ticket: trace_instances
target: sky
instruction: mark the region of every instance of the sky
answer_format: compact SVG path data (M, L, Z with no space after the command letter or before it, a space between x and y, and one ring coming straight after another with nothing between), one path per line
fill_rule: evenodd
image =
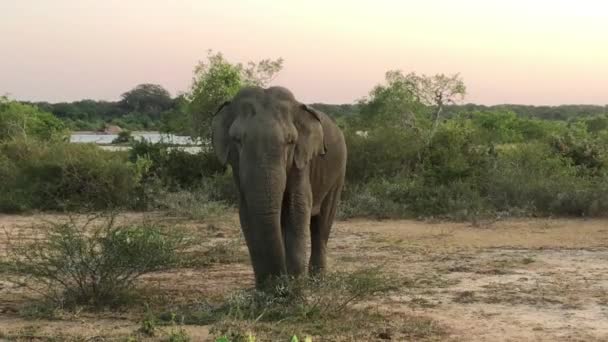
M366 96L373 86L383 81L385 72L394 69L428 75L460 73L467 87L465 102L484 104L511 103L541 105L576 104L608 104L608 1L600 0L311 0L0 0L0 93L19 100L70 101L82 99L116 100L124 92L141 83L160 83L174 95L189 88L196 63L205 58L209 49L222 52L231 63L281 57L285 60L283 69L273 84L289 87L301 102L351 103Z

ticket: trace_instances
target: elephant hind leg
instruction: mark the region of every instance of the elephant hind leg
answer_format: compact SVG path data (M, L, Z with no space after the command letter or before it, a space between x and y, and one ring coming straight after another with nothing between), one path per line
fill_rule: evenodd
M322 274L327 268L327 244L337 209L337 205L339 201L342 185L338 184L329 192L323 201L318 215L312 217L310 226L311 238L311 253L309 267L309 273L312 275Z

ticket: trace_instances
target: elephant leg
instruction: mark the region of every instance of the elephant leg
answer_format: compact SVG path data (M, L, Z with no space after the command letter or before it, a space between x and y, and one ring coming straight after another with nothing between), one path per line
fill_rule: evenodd
M309 227L312 196L309 194L295 193L293 194L288 194L282 211L283 231L287 271L289 275L296 276L303 275L306 271L306 262L307 250L306 245Z
M319 214L311 218L310 233L311 231L311 254L310 258L309 271L311 275L318 275L324 273L327 267L327 243L336 213L338 203L340 198L341 184L339 184L330 191L325 198L322 203Z
M242 194L240 197L239 212L241 227L249 252L250 258L253 267L256 283L256 289L264 290L273 285L272 281L276 278L284 274L286 269L283 242L281 238L273 239L272 236L280 237L282 232L278 231L275 235L272 230L273 224L269 221L267 225L263 225L268 231L253 230L249 223L251 215L249 211L250 209Z

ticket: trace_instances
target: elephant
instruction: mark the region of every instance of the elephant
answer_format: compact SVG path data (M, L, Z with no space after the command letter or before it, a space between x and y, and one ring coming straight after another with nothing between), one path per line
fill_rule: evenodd
M273 280L284 276L297 277L307 274L322 275L327 267L327 244L345 178L347 150L343 134L331 117L297 101L289 89L277 86L266 88L251 86L242 88L231 100L221 105L212 120L211 128L213 149L217 157L223 165L229 164L232 168L233 178L238 190L239 214L241 229L245 238L254 272L256 287L263 288ZM310 235L310 259L307 267L307 241Z

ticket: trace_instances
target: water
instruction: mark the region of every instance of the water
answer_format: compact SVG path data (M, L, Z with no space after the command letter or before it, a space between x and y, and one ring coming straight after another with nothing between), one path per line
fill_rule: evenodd
M197 153L202 150L203 146L207 146L207 144L200 145L187 136L181 136L156 132L132 132L131 136L137 140L144 140L153 143L162 142L181 146L172 147L169 149L179 149L191 153ZM113 151L123 151L128 150L131 146L117 145L111 145L112 141L119 135L115 134L111 134L87 132L75 132L71 134L70 141L72 143L92 143L99 144L102 149Z
M158 132L132 132L132 137L137 140L142 139L152 143L163 142L178 145L199 145L187 136L181 136L170 134L166 134ZM114 139L119 136L116 134L104 134L102 133L98 134L90 132L75 132L71 135L70 142L75 143L86 143L107 144L111 144Z

